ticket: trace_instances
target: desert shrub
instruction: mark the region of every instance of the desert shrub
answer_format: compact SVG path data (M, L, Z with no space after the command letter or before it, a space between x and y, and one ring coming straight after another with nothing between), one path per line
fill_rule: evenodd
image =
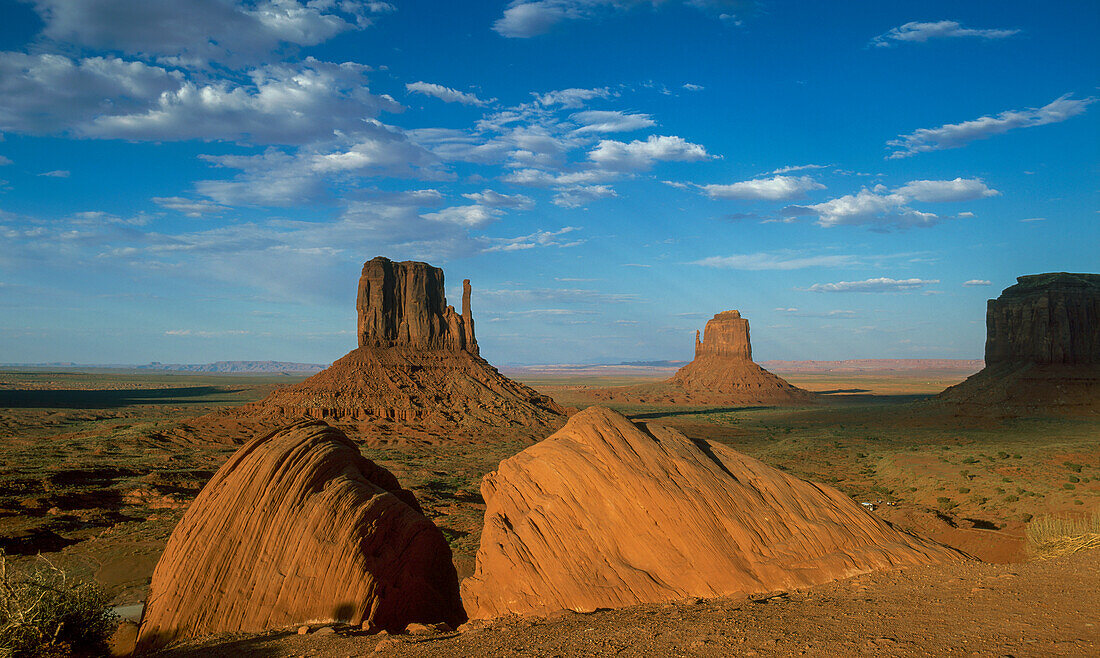
M963 458L962 463L968 464L972 464L979 463L980 460L976 458L972 457L968 457L964 459Z
M954 508L958 506L958 503L955 502L948 497L941 497L943 496L937 498L937 501L940 507L945 510L949 510Z
M959 487L958 490L959 493L965 494L970 492L970 489L967 487Z
M42 557L31 567L19 569L0 551L0 658L20 658L34 656L65 656L75 653L101 655L106 652L106 642L117 626L117 617L108 605L108 598L96 584L72 579L63 571Z
M1005 496L1004 501L1010 503L1019 501L1019 497L1015 495L1007 495L1009 496Z
M1026 527L1027 546L1029 553L1036 557L1043 558L1059 556L1090 548L1100 548L1100 506L1090 514L1080 514L1069 516L1044 515L1031 520Z
M997 457L1000 459L1006 459L1010 458L1010 454L1006 452L1001 451L997 453Z
M1072 475L1068 477L1068 481L1073 483L1077 483L1081 480L1076 476L1072 476Z
M1071 470L1079 474L1082 470L1082 465L1066 461L1068 462L1064 462L1064 465Z
M1063 488L1067 490L1071 490L1075 489L1075 485L1072 483L1065 483L1064 485L1063 483Z

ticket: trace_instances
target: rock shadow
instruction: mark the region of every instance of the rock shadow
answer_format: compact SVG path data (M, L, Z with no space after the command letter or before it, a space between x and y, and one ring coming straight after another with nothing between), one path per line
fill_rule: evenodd
M97 409L117 408L143 404L158 404L169 403L182 405L199 403L208 401L198 399L215 394L223 394L236 392L242 389L230 389L212 386L195 386L155 389L97 390L64 389L52 390L37 390L21 389L0 391L0 408L64 408Z

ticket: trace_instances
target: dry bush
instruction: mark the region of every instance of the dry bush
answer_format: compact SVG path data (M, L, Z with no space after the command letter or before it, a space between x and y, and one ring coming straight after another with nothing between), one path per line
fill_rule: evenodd
M1090 514L1067 516L1046 515L1037 517L1029 522L1026 527L1027 543L1029 554L1039 558L1047 558L1070 554L1088 548L1100 548L1100 506Z
M108 598L96 584L71 579L65 572L40 556L36 564L28 568L17 568L0 550L0 658L19 658L35 656L105 655L107 640L116 628L118 619L108 604Z

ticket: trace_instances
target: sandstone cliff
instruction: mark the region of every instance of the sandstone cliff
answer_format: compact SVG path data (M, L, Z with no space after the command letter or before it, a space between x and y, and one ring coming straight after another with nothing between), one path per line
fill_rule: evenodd
M458 595L458 583L448 544L439 529L422 514L414 497L389 472L361 456L357 447L341 432L322 423L306 421L251 441L238 450L204 487L173 532L155 570L139 638L139 650L151 650L176 640L226 631L257 631L314 621L366 622L396 632L410 622L461 622L464 617Z
M475 574L462 583L463 602L470 618L490 618L511 613L544 614L563 609L583 611L649 602L760 592L807 586L876 569L966 559L954 550L897 530L831 487L799 480L718 443L690 440L675 430L656 425L636 425L614 411L594 406L573 416L560 432L508 459L482 481L482 491L487 507Z
M948 406L957 413L1001 416L1100 415L1100 274L1047 273L1018 277L1018 283L1005 289L1000 296L987 304L987 338L985 352L986 367L960 384L949 388L938 396L936 402Z

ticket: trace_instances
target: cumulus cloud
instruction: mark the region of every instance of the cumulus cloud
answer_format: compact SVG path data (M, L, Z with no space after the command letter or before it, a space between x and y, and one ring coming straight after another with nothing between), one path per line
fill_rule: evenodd
M714 256L695 261L690 264L716 268L756 271L772 270L783 271L819 267L843 267L855 264L858 260L852 255L825 255L807 256L787 251L778 252L760 252L748 254L738 254L727 256Z
M689 142L678 136L663 136L651 135L644 141L637 140L627 143L611 140L601 140L593 150L588 153L588 158L602 168L617 171L629 171L648 170L657 161L697 161L711 158L703 146Z
M223 213L228 208L207 201L191 199L177 196L171 197L153 197L152 201L161 206L181 213L189 217L197 218L207 215Z
M591 185L589 186L577 186L562 188L552 197L552 203L558 206L568 208L575 208L584 206L593 201L618 196L614 189L606 185Z
M966 286L988 286L992 285L992 282L988 280L974 279L966 281L961 285Z
M388 96L371 94L366 86L366 67L352 63L335 64L308 58L302 63L269 65L248 71L248 85L224 79L198 83L178 71L110 57L94 57L75 60L53 54L31 55L7 52L0 54L0 130L28 134L70 133L80 137L167 141L196 139L211 140L247 139L256 143L298 144L331 137L335 131L354 132L382 111L400 111L402 106Z
M887 158L892 159L905 158L919 153L963 147L973 141L984 139L1020 128L1032 127L1061 122L1085 112L1087 108L1096 98L1073 99L1068 93L1039 108L1006 111L994 116L986 116L956 124L946 124L937 128L920 129L886 143L895 149Z
M989 188L980 178L964 179L960 177L952 180L919 180L911 181L893 191L921 202L947 202L970 201L1000 195L999 191Z
M821 226L830 227L848 225L862 225L895 226L901 228L916 226L930 226L939 222L940 218L935 214L923 212L907 207L908 197L897 193L879 193L865 188L856 194L843 196L825 202L803 207L819 216L818 222Z
M416 93L434 97L449 103L454 102L467 105L484 106L491 102L479 98L474 94L460 91L437 84L420 81L412 83L407 83L405 86L408 93Z
M871 44L876 47L889 47L898 42L923 43L935 39L971 37L992 40L1008 38L1019 33L1020 29L978 29L966 28L955 21L944 20L936 22L908 22L872 39Z
M610 98L613 94L608 87L601 88L569 88L535 95L538 103L544 106L558 105L564 108L571 109L582 108L586 102L595 98Z
M757 179L722 185L714 184L702 186L703 191L712 199L766 200L775 201L796 199L805 197L808 191L824 189L826 187L808 176L795 177L782 175L777 175L771 178Z
M906 292L920 289L928 285L939 283L939 280L925 280L914 278L898 280L890 278L874 278L861 281L843 281L832 283L821 283L812 285L805 290L813 292L844 292L875 293Z
M436 212L422 214L421 217L430 221L448 223L468 228L481 228L497 220L502 214L500 210L489 208L476 204L469 205L448 207Z
M592 110L573 114L569 118L581 125L574 132L579 134L590 133L625 132L651 127L657 124L650 115L638 113L626 113L619 111L600 111Z
M689 83L685 83L682 88L689 91L701 91L705 89L705 87L697 84Z
M506 208L520 210L528 210L534 206L534 202L531 198L521 194L511 195L502 194L486 188L483 192L461 194L463 197L483 206L491 208Z
M492 29L502 36L512 38L528 38L547 33L560 23L571 20L589 20L618 11L624 11L639 7L659 7L663 2L651 0L512 0L499 19L494 22ZM758 10L758 0L683 0L684 5L696 8L723 20L739 24L741 17L753 14Z
M43 36L48 40L92 48L160 58L167 63L203 65L210 61L235 65L262 60L283 44L314 46L344 32L362 29L371 24L373 15L391 12L395 8L387 2L336 1L262 0L243 2L235 0L88 0L33 0L34 7L44 22Z

